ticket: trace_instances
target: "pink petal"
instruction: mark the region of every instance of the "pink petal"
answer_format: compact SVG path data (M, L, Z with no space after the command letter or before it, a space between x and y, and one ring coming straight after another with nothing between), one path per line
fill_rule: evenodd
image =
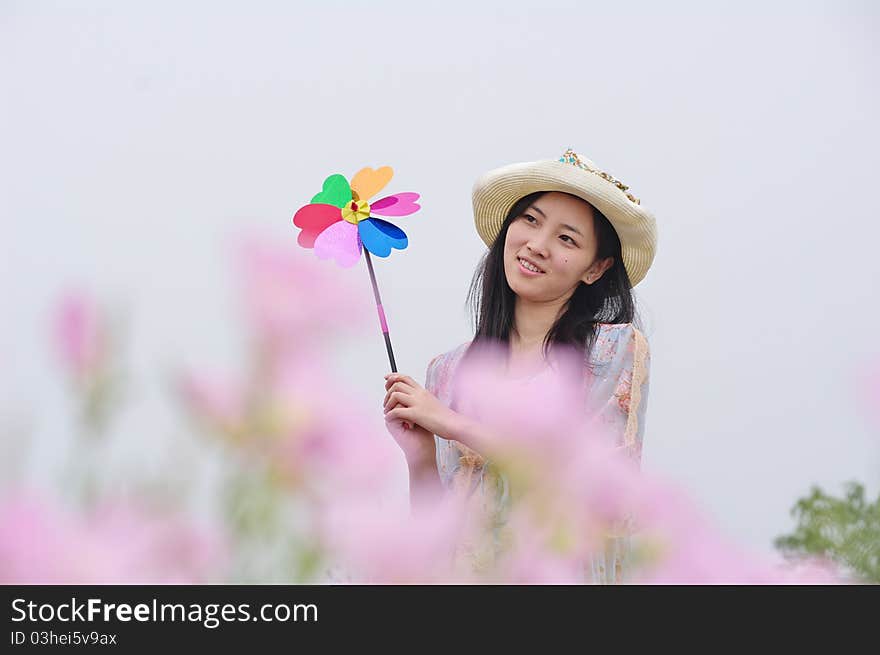
M315 252L319 259L332 259L344 268L349 268L355 265L360 259L362 245L359 238L357 226L344 220L333 224L324 230L315 241Z
M404 192L381 198L370 205L371 213L383 216L407 216L419 210L420 206L416 202L420 197L418 193L410 192Z

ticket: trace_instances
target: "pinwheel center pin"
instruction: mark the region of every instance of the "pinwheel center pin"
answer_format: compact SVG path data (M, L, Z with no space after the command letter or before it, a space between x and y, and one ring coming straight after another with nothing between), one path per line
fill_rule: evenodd
M360 220L364 220L370 216L370 205L365 201L354 200L346 207L341 208L342 219L356 225Z

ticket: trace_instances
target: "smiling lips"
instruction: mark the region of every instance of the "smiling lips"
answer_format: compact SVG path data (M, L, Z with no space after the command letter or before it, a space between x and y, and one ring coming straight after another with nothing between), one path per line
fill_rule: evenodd
M529 261L523 258L519 257L518 261L521 267L528 271L533 273L540 274L544 273L544 271L533 264Z

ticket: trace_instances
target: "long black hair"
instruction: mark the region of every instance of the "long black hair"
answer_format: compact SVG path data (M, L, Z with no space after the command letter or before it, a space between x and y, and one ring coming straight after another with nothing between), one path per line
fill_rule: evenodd
M609 220L597 209L592 206L598 258L614 257L614 263L598 280L591 284L580 282L560 316L548 332L542 344L545 358L555 345L571 346L589 355L595 341L598 323L623 323L638 322L631 283L623 264L619 237ZM508 213L494 242L477 266L467 297L476 334L467 351L487 342L508 344L514 321L515 294L507 282L504 266L504 250L507 232L511 223L546 192L540 191L525 196L517 201Z

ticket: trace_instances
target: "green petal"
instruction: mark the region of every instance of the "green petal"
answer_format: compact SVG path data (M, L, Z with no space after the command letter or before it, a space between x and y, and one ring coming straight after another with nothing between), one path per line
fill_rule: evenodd
M311 203L316 204L327 204L342 208L348 205L352 200L352 194L350 184L342 174L335 174L326 178L324 182L322 191L317 194L312 198Z

